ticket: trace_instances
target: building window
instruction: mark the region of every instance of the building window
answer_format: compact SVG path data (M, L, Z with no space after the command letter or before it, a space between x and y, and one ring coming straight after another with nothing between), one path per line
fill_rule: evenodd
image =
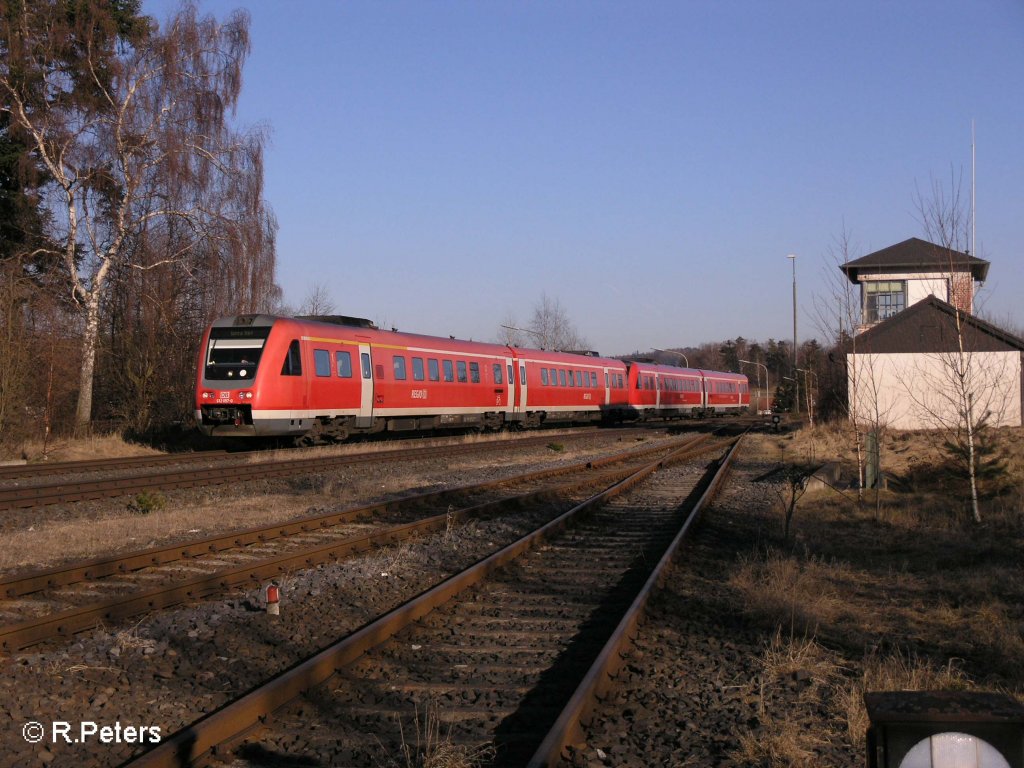
M866 324L875 323L891 317L906 308L906 281L870 281L864 283L864 320Z

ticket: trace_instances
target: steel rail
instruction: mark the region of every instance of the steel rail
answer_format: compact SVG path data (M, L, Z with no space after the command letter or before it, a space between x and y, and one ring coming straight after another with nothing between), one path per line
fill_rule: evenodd
M64 586L87 580L119 575L141 569L267 542L279 538L318 531L385 512L412 506L439 502L450 497L485 491L516 483L528 482L610 465L665 450L668 446L660 445L632 451L626 451L604 458L531 472L500 479L411 495L336 512L307 516L283 523L238 529L199 539L107 557L85 560L54 567L12 574L0 580L0 595L13 598L50 588ZM687 445L696 445L708 438L707 434L692 439Z
M742 436L736 440L720 463L714 476L696 503L673 540L590 668L558 718L527 765L527 768L550 768L558 763L567 747L584 741L582 729L598 702L607 692L625 661L625 654L635 638L650 596L664 584L668 569L693 525L699 518L705 506L717 492L727 473L742 440Z
M511 447L528 447L552 442L551 436L537 436L508 441L399 449L366 453L316 457L247 463L234 463L229 466L188 470L167 470L141 475L102 480L66 481L17 487L0 488L0 511L15 508L22 508L115 497L144 491L165 490L219 484L234 480L256 477L263 479L285 477L296 474L327 470L342 466L377 461L407 460L427 456L472 453L490 449L507 449Z
M577 517L611 498L628 490L663 466L691 455L693 451L684 446L669 455L642 467L518 540L506 546L467 569L445 580L309 658L276 675L267 682L173 734L154 748L123 764L123 768L179 768L202 760L226 757L230 746L259 726L276 710L301 694L329 679L336 671L439 606L554 534L563 530Z
M435 515L416 522L390 526L378 531L259 560L197 577L23 621L0 628L0 646L9 651L27 647L52 638L72 635L107 622L114 622L149 611L162 609L248 583L258 583L286 572L307 568L377 547L389 545L418 534L443 529L453 517L457 520L480 515L506 504L533 501L554 491L550 488L542 488L507 499L488 502L454 512ZM673 454L700 452L703 448L692 440L674 450ZM572 487L594 484L598 478L573 481ZM635 470L629 468L617 470L616 477L627 475ZM576 465L577 472L594 467L587 464ZM558 470L546 470L542 473L553 474Z

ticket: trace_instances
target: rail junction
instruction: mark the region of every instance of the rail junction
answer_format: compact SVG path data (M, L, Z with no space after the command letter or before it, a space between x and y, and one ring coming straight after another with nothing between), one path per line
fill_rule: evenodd
M129 616L151 617L196 600L237 600L239 586L248 595L274 577L283 579L377 551L404 546L401 541L444 536L454 528L523 515L534 520L532 532L500 542L478 562L339 636L341 640L292 663L239 697L201 706L202 717L172 734L154 749L132 757L130 765L185 765L232 760L256 766L266 754L327 764L380 765L381 753L398 754L410 744L394 736L395 722L418 728L418 709L431 709L456 742L489 751L487 765L555 765L581 740L596 696L609 684L661 573L729 466L736 441L718 434L680 437L621 439L623 447L601 458L293 520L9 577L0 582L0 639L8 653L27 647L58 648L86 630L132 633ZM296 729L312 722L313 734L297 735ZM115 764L97 756L82 765ZM157 677L177 673L165 665ZM119 761L132 755L121 748Z

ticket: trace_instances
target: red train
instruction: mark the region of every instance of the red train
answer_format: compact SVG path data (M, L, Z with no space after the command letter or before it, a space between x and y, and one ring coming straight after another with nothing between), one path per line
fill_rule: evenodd
M585 354L556 352L380 330L367 321L348 317L293 318L264 315L242 315L216 320L204 333L198 367L195 414L200 431L213 436L295 436L309 442L338 441L359 433L469 427L495 429L508 425L535 427L543 423L700 416L747 411L750 401L748 382L743 375L624 361Z

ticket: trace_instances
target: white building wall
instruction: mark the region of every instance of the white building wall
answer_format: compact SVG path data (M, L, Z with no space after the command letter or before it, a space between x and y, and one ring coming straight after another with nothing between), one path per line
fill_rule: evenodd
M911 306L916 303L927 298L928 296L933 295L943 301L949 301L948 278L929 278L927 279L907 279L907 307Z
M850 411L863 423L878 422L895 429L940 429L958 422L956 372L964 371L968 390L973 393L975 418L988 411L990 426L1021 426L1021 353L1013 351L965 353L962 359L955 353L871 354L848 355Z

